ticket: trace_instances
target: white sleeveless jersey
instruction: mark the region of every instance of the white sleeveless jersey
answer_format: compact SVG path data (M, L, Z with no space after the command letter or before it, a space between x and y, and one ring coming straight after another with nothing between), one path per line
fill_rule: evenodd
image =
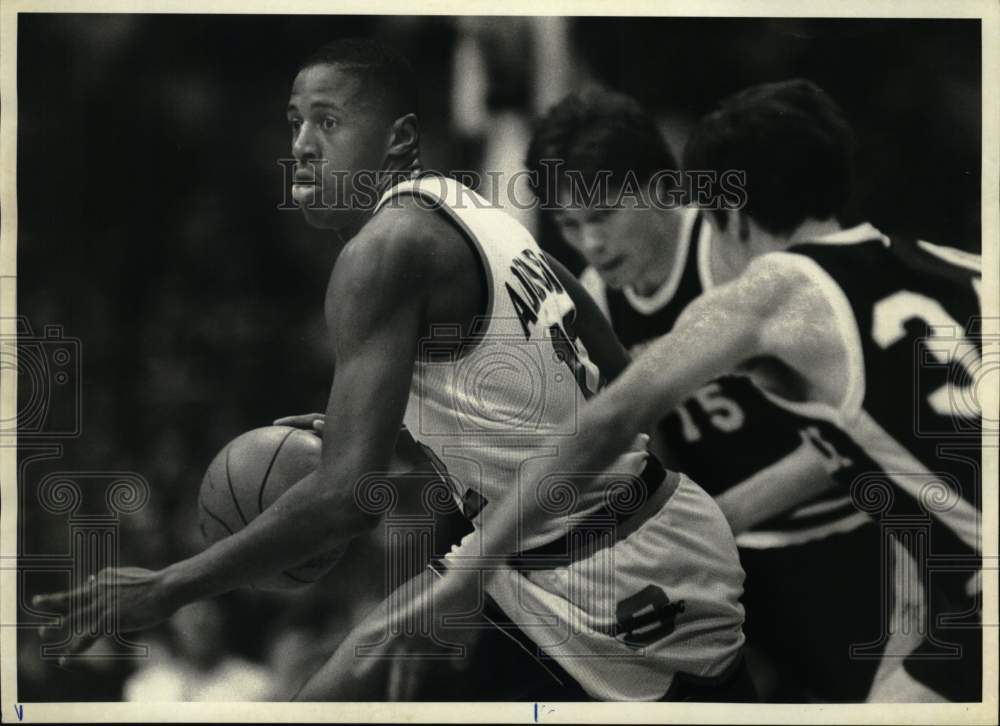
M574 435L578 406L600 387L600 372L572 331L575 307L530 233L515 220L457 181L439 176L428 176L399 184L384 194L380 207L403 195L415 195L419 204L445 212L475 247L485 270L488 297L487 310L456 356L452 351L458 335L458 328L442 327L420 345L404 423L415 440L429 448L445 466L457 500L465 516L478 526L489 502L513 482L520 464L531 457L552 455L538 444L545 437ZM545 543L542 533L522 543L524 550Z
M553 455L552 442L576 434L577 410L601 385L601 374L573 333L574 305L530 233L512 218L454 180L433 176L400 183L382 195L379 208L407 194L420 204L448 216L479 254L488 294L487 312L456 356L457 328L438 329L420 345L404 421L412 435L445 470L458 505L476 527L488 527L489 501L516 484L520 465L530 458ZM699 678L716 678L733 666L743 642L741 597L743 576L731 530L711 497L682 475L669 497L651 497L630 522L637 527L616 543L563 566L531 571L505 570L492 580L488 593L541 654L553 658L595 698L609 700L652 700L664 697L679 672ZM555 516L550 530L525 534L520 543L522 551L541 547L566 534L566 521ZM452 563L460 546L444 559Z

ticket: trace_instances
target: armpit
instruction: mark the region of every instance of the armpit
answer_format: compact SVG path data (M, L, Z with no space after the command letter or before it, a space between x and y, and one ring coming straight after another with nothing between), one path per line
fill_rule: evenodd
M831 407L839 417L850 419L860 408L864 397L864 367L860 336L850 304L840 287L815 261L801 254L779 252L762 256L751 266L766 266L767 274L781 294L775 296L775 306L767 317L762 340L763 351L777 358L799 373L804 383L804 397L808 402Z

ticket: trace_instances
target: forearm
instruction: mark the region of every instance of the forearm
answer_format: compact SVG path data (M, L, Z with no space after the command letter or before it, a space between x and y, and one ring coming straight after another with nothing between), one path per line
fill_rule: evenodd
M299 564L313 556L343 546L371 525L371 520L354 505L352 493L335 487L319 469L296 484L243 529L190 558L171 565L163 571L166 596L179 606L200 599L213 596L252 582L262 577Z
M738 338L702 344L701 348L709 352L706 358L696 360L690 342L698 333L700 325L678 335L671 334L658 340L601 393L582 406L577 416L575 436L549 440L555 449L555 456L523 467L518 483L519 496L505 498L484 521L484 552L499 555L524 549L515 541L517 532L537 534L551 529L552 515L541 507L536 495L547 476L573 482L578 500L578 512L602 501L605 485L615 479L604 475L630 473L632 468L619 466L622 471L608 471L641 433L653 432L664 412L670 410L702 384L724 372L736 357L732 350L742 341Z
M573 487L576 513L592 509L603 501L605 484L612 480L620 481L623 475L639 475L645 456L645 440L636 439L641 425L628 408L614 406L614 399L601 397L602 405L591 405L580 415L578 432L572 437L549 439L536 457L523 462L518 472L516 486L511 487L508 494L489 503L480 518L480 526L460 545L463 567L493 568L503 561L506 556L529 549L557 536L564 522L542 503L546 500L557 500L561 498L557 488L569 481ZM480 561L476 559L480 554L486 558ZM630 446L637 441L638 449ZM628 457L621 457L628 450Z
M776 308L772 297L781 292L781 286L739 279L702 294L684 309L670 333L656 339L639 355L619 379L609 386L609 393L624 388L628 390L627 403L635 408L635 415L648 427L708 382L735 371L747 360L774 352L763 349L762 339Z
M784 458L716 497L716 501L726 517L734 534L739 534L761 523L810 501L836 485L836 481L824 466L822 457L809 443L803 443L799 448Z

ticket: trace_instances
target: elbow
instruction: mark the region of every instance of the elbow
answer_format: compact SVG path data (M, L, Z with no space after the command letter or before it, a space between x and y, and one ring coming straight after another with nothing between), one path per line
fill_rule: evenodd
M342 549L352 540L369 532L377 522L377 518L366 516L355 503L351 492L344 493L330 490L324 486L313 492L304 508L299 510L300 519L298 525L301 535L310 539L318 550Z
M614 448L619 448L616 442L621 441L629 441L644 429L648 419L658 420L659 416L651 416L652 409L643 398L627 398L622 395L613 400L608 400L609 405L601 407L596 416L597 420L593 428L602 434Z
M312 494L310 506L321 523L324 537L335 542L343 543L369 533L394 506L398 497L392 482L383 475L371 476L356 473L372 470L364 461L346 461L342 458L336 461L321 461L312 480Z
M353 496L334 495L322 497L317 506L323 511L323 522L324 538L332 545L342 545L373 530L381 518L380 514L366 510L358 505Z
M624 451L640 431L640 423L633 414L618 407L612 406L595 405L586 416L581 419L573 453L569 456L574 466L584 467L580 470L600 470L613 459Z

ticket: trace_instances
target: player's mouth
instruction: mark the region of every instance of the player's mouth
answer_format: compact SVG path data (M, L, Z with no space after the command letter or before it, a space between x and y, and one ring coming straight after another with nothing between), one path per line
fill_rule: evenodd
M315 177L311 174L307 172L296 172L293 178L292 192L292 196L295 201L300 204L310 203L316 194L318 187Z
M598 263L598 267L601 272L612 272L621 266L626 261L626 256L623 254L614 257L604 262Z

